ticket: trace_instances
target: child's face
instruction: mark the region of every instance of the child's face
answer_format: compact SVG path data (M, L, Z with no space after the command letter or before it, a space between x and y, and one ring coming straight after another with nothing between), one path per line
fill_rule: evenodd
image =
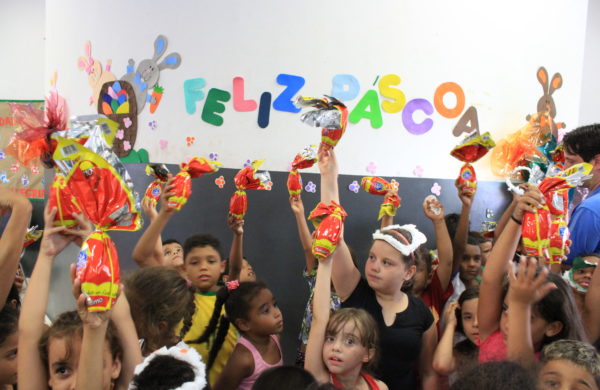
M412 290L415 295L421 295L430 283L434 272L428 272L426 264L422 263L418 264L414 278Z
M247 320L241 320L240 329L245 332L251 332L258 335L265 336L282 333L283 327L283 320L281 312L270 290L265 288L261 290L250 302Z
M481 262L481 248L477 245L473 245L467 244L460 263L460 278L465 284L474 280L478 276L480 272Z
M54 338L49 341L48 352L49 376L48 384L54 390L68 390L75 389L81 346L81 338L75 336L71 341L70 346L64 338ZM108 342L105 342L104 349L102 357L103 361L103 379L102 388L105 390L111 390L111 382L118 378L121 370L121 364L120 359L113 359Z
M538 385L540 390L553 390L557 389L566 390L599 390L594 378L586 369L567 360L556 359L548 362L540 369L538 376Z
M477 315L478 311L478 298L475 298L464 301L461 307L461 317L463 329L465 335L471 342L476 343L479 339L478 319Z
M486 241L480 244L479 243L479 247L481 252L481 259L482 265L485 265L487 261L488 257L492 250L493 245L492 241Z
M185 259L185 270L188 278L196 288L203 292L214 291L218 289L217 283L225 268L225 263L221 259L219 252L210 246L194 247L187 255Z
M172 267L178 267L183 265L183 249L181 245L177 243L173 242L168 244L163 245L163 256L166 263Z
M361 340L359 333L355 325L352 321L348 321L343 326L336 334L330 334L325 336L325 342L323 346L323 360L329 372L336 375L347 374L356 369L359 373L362 368L363 364L367 363L372 357L374 350L363 346Z
M540 314L534 306L531 310L531 317L530 321L531 325L531 337L535 350L537 351L541 349L544 337L552 337L559 333L562 329L562 324L559 322L548 323ZM506 297L503 306L503 310L500 323L500 329L503 334L505 342L509 331L508 324L508 317L510 308L508 306L508 301Z
M256 281L256 275L252 267L246 259L243 259L241 271L240 276L240 282L255 281Z
M371 248L368 259L365 265L365 273L367 281L370 287L376 291L385 294L395 294L400 290L404 282L410 280L416 271L416 266L407 267L402 258L402 254L385 241L381 240L375 240Z
M5 385L17 384L17 354L18 332L14 332L8 336L2 345L0 345L0 389Z
M595 267L584 267L586 268L581 268L574 271L573 272L573 278L574 282L585 288L589 288L589 287L593 273L594 273Z

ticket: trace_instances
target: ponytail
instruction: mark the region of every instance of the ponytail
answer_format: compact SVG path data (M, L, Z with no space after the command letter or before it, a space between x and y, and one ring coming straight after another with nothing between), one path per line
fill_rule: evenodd
M229 292L226 287L222 287L216 294L216 299L214 309L211 318L202 335L198 338L194 340L186 340L185 342L189 344L199 344L207 342L210 337L215 331L220 318L223 317L221 314L222 309L229 296Z

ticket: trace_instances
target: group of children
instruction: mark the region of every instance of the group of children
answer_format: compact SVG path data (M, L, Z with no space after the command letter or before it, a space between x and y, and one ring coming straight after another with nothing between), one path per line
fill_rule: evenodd
M80 243L94 228L81 214L74 228L52 227L56 209L45 209L45 228L37 259L22 305L13 279L20 255L20 234L26 230L31 208L27 200L12 192L0 192L0 207L12 213L0 242L0 290L6 305L0 314L0 387L26 389L192 389L211 388L216 390L251 389L468 389L483 388L598 389L600 385L600 357L593 345L600 339L600 272L595 272L600 253L578 257L565 275L552 272L535 258L519 257L520 225L524 212L536 210L544 201L538 189L530 186L510 204L491 239L469 230L469 216L475 195L456 182L462 209L460 214L444 215L444 207L436 198L423 201L424 214L434 225L436 249L427 248L428 238L414 225L394 225L392 216L383 216L380 228L368 240L373 241L363 271L359 270L342 235L333 253L316 259L311 249L313 241L300 195L289 197L306 263L305 274L311 291L303 319L295 367L284 361L279 336L285 323L274 293L258 279L243 253L244 220L227 218L234 238L226 261L219 240L208 234L192 235L181 244L176 240L161 241L161 233L175 212L167 203L172 187L170 179L164 187L158 211L150 204L142 204L150 222L131 255L140 268L126 275L116 305L108 312L88 312L80 281L72 274L76 310L64 313L47 325L44 321L53 261L69 243ZM322 204L339 204L338 165L333 149L319 151Z

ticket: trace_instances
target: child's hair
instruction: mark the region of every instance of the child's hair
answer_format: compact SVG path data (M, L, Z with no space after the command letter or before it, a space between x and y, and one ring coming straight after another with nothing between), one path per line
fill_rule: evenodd
M464 330L462 322L462 306L464 302L473 299L479 298L479 286L471 286L464 290L461 294L458 299L459 308L456 311L457 327L455 329L464 335Z
M584 162L589 162L600 152L600 123L580 127L566 134L565 135L562 141L565 151L572 154L581 156Z
M456 213L453 213L445 215L444 219L447 227L450 238L453 240L455 236L458 225L459 219L460 219L460 215Z
M578 313L572 290L561 276L550 272L547 277L547 281L552 283L558 287L552 290L539 301L532 306L547 323L558 321L562 323L562 328L560 332L551 337L544 336L543 346L557 340L566 339L582 341L587 339L585 333L579 313ZM508 291L509 285L505 281L502 297L503 302ZM537 273L542 269L539 266Z
M355 308L344 308L336 311L331 315L326 327L326 336L333 336L339 333L345 325L349 322L353 323L360 339L361 344L366 348L376 350L373 356L368 362L363 365L363 369L370 372L376 366L378 358L378 353L379 337L377 324L371 315L366 310Z
M129 389L136 390L171 390L176 388L193 389L198 389L202 390L206 385L206 379L204 365L200 356L195 350L184 343L180 343L175 346L169 348L163 347L146 357L144 361L135 368L135 375L130 385Z
M179 244L181 247L182 245L178 240L170 238L171 239L167 239L161 242L163 246L166 245L174 243Z
M303 390L316 383L315 379L309 372L302 368L294 366L279 366L264 370L253 385L252 390Z
M499 362L490 362L478 365L460 378L450 387L450 390L478 390L482 389L507 390L519 389L526 390L532 390L536 389L536 382L531 372L520 365L516 363L505 361Z
M190 236L186 239L183 245L184 257L184 261L190 252L195 248L201 247L205 247L209 246L219 253L220 259L224 258L220 241L215 237L209 234L198 234Z
M21 305L21 300L19 292L17 287L15 283L13 282L9 291L5 304L10 305L8 304L12 304L18 309L20 309Z
M540 361L545 364L553 360L566 360L574 364L583 368L591 374L595 379L597 385L600 386L600 356L593 346L585 342L573 340L559 340L547 345L543 348Z
M0 312L0 346L5 342L7 338L18 330L18 323L19 311L11 304L6 304Z
M467 244L469 245L473 245L478 246L482 243L486 241L486 240L480 232L474 231L469 231L467 238Z
M64 339L67 346L67 360L71 352L74 338L81 339L83 335L83 324L81 319L76 311L67 311L59 315L54 322L51 327L46 330L42 336L39 343L39 348L40 356L46 368L48 367L49 351L49 345L52 339ZM108 343L113 360L122 356L122 349L118 337L116 329L112 321L109 321L105 339Z
M144 339L143 352L147 354L163 346L169 346L175 344L173 330L178 323L183 319L184 323L179 335L181 339L190 329L195 309L194 287L181 277L177 270L165 267L147 267L135 271L125 277L125 289L127 298L130 302L131 314L140 338Z
M217 293L214 309L210 320L202 335L195 340L185 340L189 344L200 344L206 342L216 329L216 335L210 350L208 360L206 366L207 372L211 368L218 354L227 335L230 323L237 327L236 320L241 319L247 319L250 306L250 301L258 295L260 291L267 288L266 283L259 281L254 282L241 282L238 287L231 290L226 286L220 288ZM226 315L220 315L224 304Z

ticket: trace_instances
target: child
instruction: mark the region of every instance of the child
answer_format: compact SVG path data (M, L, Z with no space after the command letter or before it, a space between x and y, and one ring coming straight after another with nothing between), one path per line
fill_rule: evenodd
M200 355L186 344L182 342L170 348L163 347L155 351L151 354L140 364L135 369L135 375L130 385L128 390L200 390L204 389L207 383L205 376L205 366L201 359Z
M178 343L190 328L195 310L195 288L174 269L166 267L147 267L135 271L127 276L124 281L126 294L131 307L131 315L134 321L138 335L141 341L142 352L144 356L164 346L170 347ZM175 328L183 319L183 325L179 332L175 332Z
M499 390L512 390L516 389L529 390L536 390L536 383L535 379L529 370L513 362L502 361L500 362L491 362L478 365L463 376L451 386L450 390L478 390L482 389Z
M283 321L281 313L271 292L263 282L245 282L231 281L218 292L213 317L205 332L209 334L215 330L210 324L216 324L215 316L219 318L222 305L225 306L226 317L221 317L218 334L222 333L222 329L227 329L231 322L240 333L240 337L227 363L213 387L214 390L227 390L232 389L249 390L262 372L269 368L283 365L283 358L278 334L283 330ZM213 363L212 356L220 349L223 339L216 336L207 365L208 369Z
M600 337L600 312L597 308L600 301L600 272L596 271L600 258L600 254L591 254L576 257L573 261L571 269L565 272L563 277L571 287L577 306L578 311L582 318L588 339L591 343L595 343Z
M303 369L296 366L278 366L264 371L257 380L251 390L307 390L315 388L316 383L314 378L310 373Z
M32 210L32 206L28 199L19 193L11 191L7 189L0 189L0 215L10 212L10 218L6 224L0 240L0 307L4 307L8 295L14 280L19 261L23 248L23 243L26 232L31 216Z
M510 343L510 339L516 337L531 346L532 352L541 350L544 344L560 338L580 339L584 337L580 320L570 291L562 279L552 274L547 277L558 287L540 300L540 291L535 291L533 296L531 289L519 294L509 294L511 299L504 299L506 294L502 284L506 271L510 266L520 237L522 217L525 211L535 212L542 205L543 197L537 188L529 186L527 191L518 201L512 215L494 246L483 274L478 309L478 316L480 339L479 361L504 360L507 356L505 340ZM521 328L510 326L508 322L517 321L517 315L512 312L523 313L524 308L534 314L522 320ZM536 281L542 286L546 279L547 269ZM529 275L529 280L533 282L533 276ZM536 306L531 310L532 303Z
M184 247L184 261L187 278L195 287L197 291L195 295L195 311L190 329L185 335L183 340L198 351L207 365L209 384L213 385L227 362L237 342L237 333L235 327L227 325L221 328L221 332L216 335L205 331L209 328L215 329L217 321L222 310L222 304L217 305L217 292L219 288L218 283L225 268L225 263L222 259L220 241L211 235L194 235L185 240ZM241 266L231 263L229 276L230 280L237 280ZM219 349L213 349L215 344L221 344ZM215 318L215 323L211 325L211 318Z
M452 280L453 293L447 302L455 302L465 289L469 287L479 285L478 279L481 271L481 266L482 262L481 251L477 237L477 234L472 234L469 232L466 243L463 250L458 264L459 268L459 271Z
M585 390L598 390L600 387L600 356L593 346L587 343L571 340L559 340L547 345L542 351L541 360L542 365L538 373L538 388L541 390L564 389Z
M79 229L67 229L63 226L53 227L53 223L57 209L48 210L48 205L44 212L45 229L35 265L25 297L19 321L18 386L22 389L45 389L50 385L53 389L74 388L77 378L98 378L88 383L98 384L98 388L109 390L114 383L114 389L126 389L133 374L133 368L142 360L135 328L130 316L124 298L120 297L112 310L116 330L107 322L108 316L89 316L84 305L85 298L81 295L78 302L81 319L77 312L63 313L48 330L44 330L43 322L47 301L53 260L69 243L74 242L79 245L92 230L91 225L80 215L75 215ZM78 376L78 369L81 361L83 368ZM103 369L88 369L98 366L99 363ZM98 354L102 354L103 358L99 359Z
M377 358L378 338L377 325L371 316L363 309L348 308L337 310L330 318L330 307L329 300L330 294L332 259L328 257L320 262L317 274L313 306L313 318L306 353L305 368L312 373L318 382L331 382L336 388L349 389L388 390L386 384L372 377L363 371L373 365Z
M18 312L16 308L11 305L6 305L0 312L0 390L12 390L17 382L17 367L18 321Z
M457 372L459 377L477 365L479 334L477 316L477 309L479 298L479 287L475 286L466 289L460 296L458 301L450 303L444 313L444 318L445 328L434 355L433 366L438 374L446 376L450 376ZM466 338L454 345L455 331L457 331ZM452 383L455 378L451 378Z
M422 388L426 390L437 388L437 376L432 368L431 362L437 339L436 329L431 312L421 299L408 295L401 291L403 284L412 278L416 270L416 257L421 255L419 248L426 240L425 236L412 225L399 226L393 225L378 231L373 235L374 240L365 267L366 280L362 278L360 272L354 265L346 245L342 239L334 255L332 277L335 289L342 301L342 307L362 308L372 315L378 325L381 339L379 347L382 358L378 366L383 381L392 389L417 389L417 376L413 366L417 365ZM321 173L321 201L327 204L332 201L339 202L337 178L338 170L334 152L321 150L319 157L319 166Z
M312 252L312 237L306 220L303 202L300 195L289 197L291 208L294 214L298 231L304 254L306 268L303 273L303 276L308 283L310 292L305 309L299 337L301 343L298 349L295 364L300 367L304 367L305 353L312 321L312 308L317 271L317 261ZM341 303L336 293L331 290L330 303L330 308L334 311L339 309Z

